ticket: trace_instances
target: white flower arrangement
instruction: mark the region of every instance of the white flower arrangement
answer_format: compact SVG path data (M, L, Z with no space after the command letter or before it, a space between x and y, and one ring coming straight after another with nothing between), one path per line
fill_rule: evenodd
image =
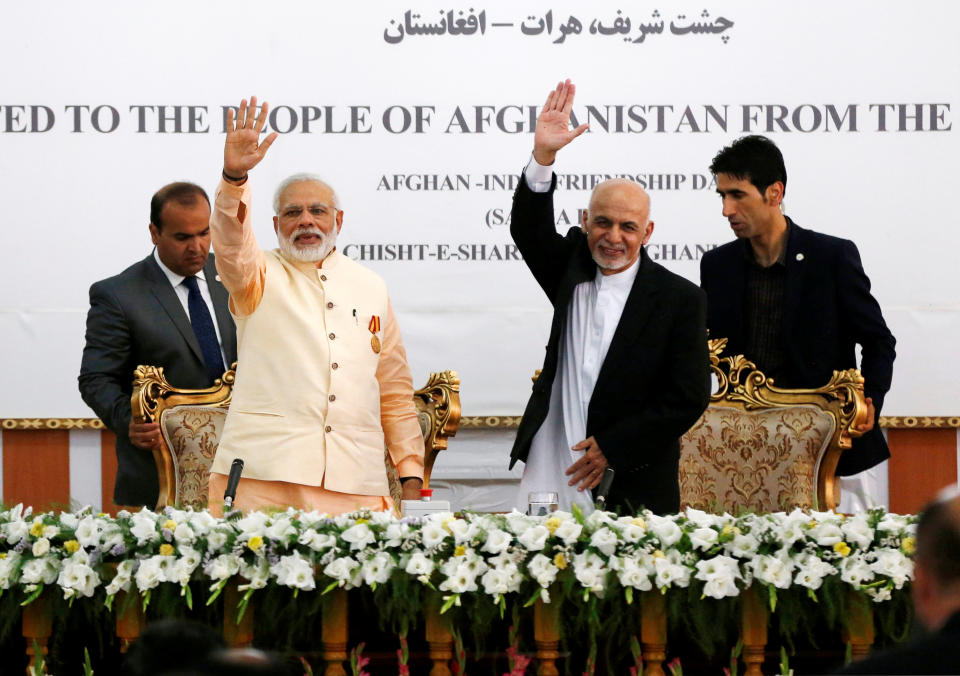
M693 588L703 597L718 599L735 597L752 584L767 586L773 598L777 590L799 588L814 598L828 580L868 595L876 603L883 603L912 580L915 517L873 511L847 516L825 511L717 516L696 510L663 517L647 512L634 516L557 512L541 518L519 514L436 514L420 519L397 519L389 514L364 511L334 517L291 509L275 513L255 512L226 520L190 510L120 512L116 518L90 512L33 514L19 505L0 513L0 593L20 593L30 601L45 587L59 589L65 599L92 598L101 589L109 602L120 591L137 592L149 600L149 592L166 583L179 585L189 600L189 583L206 582L215 598L228 579L237 576L246 594L273 586L299 591L386 587L401 577L447 595L447 607L460 604L463 594L502 605L505 595L531 602L562 582L580 599L621 594L631 603L633 592Z

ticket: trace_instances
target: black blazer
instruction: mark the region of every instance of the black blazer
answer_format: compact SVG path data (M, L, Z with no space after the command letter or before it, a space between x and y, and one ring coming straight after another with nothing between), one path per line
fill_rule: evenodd
M616 474L608 499L610 507L635 511L644 506L658 513L675 513L679 508L678 460L680 438L704 412L709 400L709 360L706 341L704 293L693 284L658 265L641 249L640 267L601 369L588 407L587 436L593 436ZM548 193L533 193L521 178L514 199L510 231L528 267L554 306L554 316L541 374L535 383L511 452L511 468L517 460L526 460L532 440L547 415L569 304L576 286L595 277L597 270L581 228L571 228L564 238L555 231L552 198L556 178Z
M90 289L90 308L87 315L86 338L78 381L81 396L108 428L115 432L118 467L113 502L122 505L155 505L159 491L157 472L152 454L132 446L128 436L131 411L130 401L134 370L139 365L163 366L167 380L174 386L184 388L204 388L212 385L203 364L201 351L189 319L173 288L151 254L118 275L94 283ZM236 359L236 329L228 308L228 292L217 279L213 253L204 265L204 275L209 288L228 368Z
M846 674L884 674L895 675L934 674L960 674L960 653L957 649L957 645L960 640L960 611L952 615L938 632L926 633L907 643L873 654L861 661L852 663L837 673Z
M782 334L785 344L785 362L781 373L776 375L775 384L782 387L813 388L826 385L834 371L857 367L855 347L858 343L862 349L861 370L865 380L865 395L872 398L878 418L891 381L896 341L885 324L879 305L870 292L870 282L863 269L857 248L853 242L801 228L788 219L790 226L786 255L786 285ZM747 259L744 254L747 241L735 240L704 254L701 261L701 285L708 297L707 327L712 338L729 338L725 355L744 354L746 332L743 306ZM869 434L854 440L853 448L842 453L836 474L844 476L868 469L889 457L889 450L878 425Z

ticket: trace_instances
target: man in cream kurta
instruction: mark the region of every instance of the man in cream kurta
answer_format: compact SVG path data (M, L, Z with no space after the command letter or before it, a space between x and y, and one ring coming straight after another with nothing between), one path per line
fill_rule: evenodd
M257 117L256 98L241 103L235 123L229 114L222 180L217 193L210 225L220 274L230 294L230 309L237 323L238 367L232 402L211 472L210 505L220 504L232 460L240 457L245 463L235 505L243 510L286 505L340 514L361 507L384 509L391 506L384 462L384 444L402 480L404 498L416 499L422 485L424 444L414 406L412 380L398 328L382 278L339 253L334 246L344 217L332 188L312 176L296 175L283 182L276 193L274 223L281 249L267 252L259 250L250 223L251 191L247 176L276 138L276 133L259 142L268 107L265 103Z

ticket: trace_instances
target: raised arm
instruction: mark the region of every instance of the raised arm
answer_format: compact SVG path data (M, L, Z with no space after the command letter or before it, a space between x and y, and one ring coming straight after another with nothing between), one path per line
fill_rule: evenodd
M538 164L546 166L554 163L557 152L589 128L586 123L570 130L570 116L575 96L575 86L568 80L558 83L556 88L549 93L543 108L537 120L535 131L533 155Z
M262 296L265 273L265 263L251 227L250 190L247 180L249 171L261 161L277 136L276 132L270 134L261 142L259 137L267 118L268 104L264 103L258 113L256 97L251 97L249 108L245 99L241 103L235 116L232 110L228 110L222 181L218 189L211 217L211 233L217 269L230 295L231 310L237 316L249 315L255 310Z

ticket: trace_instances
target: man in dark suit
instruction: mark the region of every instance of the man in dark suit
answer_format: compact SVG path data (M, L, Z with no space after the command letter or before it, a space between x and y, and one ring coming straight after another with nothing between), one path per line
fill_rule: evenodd
M174 386L185 388L207 388L236 360L236 333L228 308L228 295L217 276L210 249L210 203L203 189L191 183L173 183L164 187L152 197L150 232L156 250L118 275L95 283L90 287L90 305L79 383L82 398L115 434L118 466L114 495L116 505L154 507L159 493L158 476L151 450L159 445L160 431L157 423L135 424L131 418L131 395L134 369L139 365L163 366L167 380Z
M960 640L960 499L954 486L951 491L925 508L918 523L913 578L911 589L916 615L927 632L905 644L873 655L864 660L849 665L840 673L847 674L960 674L960 652L956 649Z
M785 193L786 173L782 155L774 143L762 136L746 136L720 151L711 164L723 205L723 213L738 239L706 253L701 260L701 285L708 297L707 326L713 338L728 337L726 355L744 354L780 387L813 388L826 385L835 370L857 368L855 345L862 346L861 366L869 410L868 422L860 429L864 434L840 458L836 474L844 478L870 469L890 457L887 444L876 421L891 383L895 341L885 323L862 266L857 247L850 241L804 229L783 214L780 207ZM882 478L866 475L842 483L843 510L847 511L885 501ZM850 501L851 493L858 493L859 501Z
M564 237L556 232L552 200L556 182L552 167L557 151L586 130L586 124L570 131L569 121L575 90L568 80L550 94L537 122L533 156L514 196L511 233L529 268L555 308L544 364L524 414L511 455L511 467L518 459L526 462L519 503L526 503L527 492L558 491L561 508L591 504L590 491L598 486L607 467L616 471L606 505L628 511L646 507L660 514L679 510L679 437L694 424L710 400L704 294L697 287L652 261L643 249L654 229L649 217L649 198L637 183L615 179L596 186L580 228L572 228Z

